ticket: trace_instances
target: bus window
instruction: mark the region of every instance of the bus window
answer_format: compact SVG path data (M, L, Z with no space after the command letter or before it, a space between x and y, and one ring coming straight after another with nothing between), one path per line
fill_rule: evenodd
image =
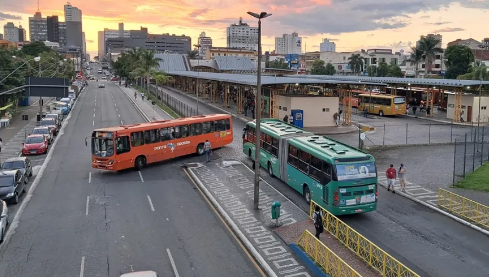
M289 145L289 149L288 162L291 166L296 167L297 167L298 159L297 160L298 153L298 149L295 147L291 145Z
M226 130L226 128L224 120L216 120L215 123L215 132L224 131Z
M228 117L226 120L225 118L226 130L230 130L231 129L231 125L230 120Z
M130 152L130 144L129 137L127 136L121 136L123 137L118 137L116 140L116 154L120 154Z
M189 129L188 125L181 125L180 128L181 133L181 137L184 138L189 136Z
M321 183L325 177L323 172L322 171L322 160L314 156L311 156L311 165L309 173L312 178Z
M160 135L161 141L165 141L174 139L173 135L172 134L171 126L170 128L164 128L160 129Z
M332 179L332 165L325 161L322 161L322 171L324 174L325 178L323 182L325 183L323 184L328 184Z
M299 155L298 168L302 171L307 174L309 173L309 167L311 155L308 153L304 151L300 150L299 153Z
M203 133L205 134L209 133L213 133L214 131L214 122L212 121L207 121L209 122L205 122L201 123L203 124Z
M202 134L203 130L203 128L202 123L197 123L193 124L190 124L191 136L197 136Z
M135 147L139 146L144 145L143 134L143 132L134 132L132 133L131 134L131 143L133 147Z
M160 141L160 135L158 130L156 129L152 130L149 130L144 132L145 138L145 144L155 143Z
M272 155L276 156L276 157L278 156L279 140L275 138L272 138Z
M247 140L250 142L252 142L254 144L256 140L255 135L255 128L251 127L253 126L248 126L248 133L247 137L248 136Z
M180 131L180 126L175 126L174 128L173 137L176 139L178 139L182 137L182 135Z

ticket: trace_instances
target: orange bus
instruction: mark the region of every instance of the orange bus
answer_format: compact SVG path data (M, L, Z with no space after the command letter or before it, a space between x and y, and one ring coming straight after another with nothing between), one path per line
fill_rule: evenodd
M211 114L171 120L164 120L144 123L97 129L92 132L91 142L92 160L92 168L115 171L135 167L141 170L145 165L195 153L199 155L204 154L204 144L207 139L211 142L212 148L219 148L233 142L232 120L230 115L224 114Z

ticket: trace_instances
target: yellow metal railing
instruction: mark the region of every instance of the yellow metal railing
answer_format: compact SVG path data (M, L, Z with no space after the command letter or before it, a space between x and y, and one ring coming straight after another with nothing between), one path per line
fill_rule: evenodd
M361 275L352 268L319 240L311 233L306 229L298 241L298 243L311 258L323 268L325 272L333 277L361 277Z
M331 234L339 241L352 251L369 265L376 270L383 276L388 277L420 277L415 272L408 268L383 250L343 222L335 216L318 205L313 201L311 201L310 210L310 218L312 218L316 206L319 206L323 215L323 220L324 230Z
M471 221L489 230L489 207L464 197L441 188L438 188L438 206L443 208L454 214L455 214Z

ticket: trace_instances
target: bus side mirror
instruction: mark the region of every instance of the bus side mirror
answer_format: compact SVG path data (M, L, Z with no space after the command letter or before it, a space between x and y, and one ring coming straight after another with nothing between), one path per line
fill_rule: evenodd
M85 140L85 146L87 146L88 145L87 140L88 137L86 137Z

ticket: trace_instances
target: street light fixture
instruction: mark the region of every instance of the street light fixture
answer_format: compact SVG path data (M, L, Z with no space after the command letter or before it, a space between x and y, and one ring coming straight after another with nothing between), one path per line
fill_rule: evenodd
M257 73L256 98L255 102L256 122L256 129L255 152L255 156L254 169L255 173L254 180L254 209L257 210L259 209L259 184L260 174L259 176L260 168L260 140L261 134L260 130L261 110L261 47L261 19L266 18L272 15L266 12L262 12L259 14L252 12L246 12L250 15L258 19L258 58ZM258 107L258 111L256 110Z
M197 57L198 63L197 68L197 72L196 89L196 102L197 100L196 106L196 110L198 116L199 114L199 100L198 96L199 90L199 85L200 69L199 71L200 63L200 49L201 45L199 44L195 44L194 47L197 47L198 51Z

